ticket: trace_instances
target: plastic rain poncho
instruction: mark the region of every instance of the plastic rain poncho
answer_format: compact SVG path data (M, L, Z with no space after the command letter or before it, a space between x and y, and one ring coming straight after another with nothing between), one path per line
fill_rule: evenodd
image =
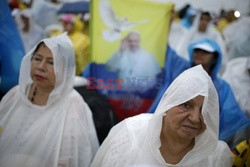
M53 55L54 65L54 71L56 80L54 88L50 94L46 105L41 106L35 105L28 100L28 90L32 82L30 75L31 61L32 54L34 51L35 47L29 52L25 56L22 61L19 81L19 85L10 90L3 98L0 105L0 125L2 129L0 136L0 167L15 167L19 166L26 167L53 167L62 166L73 167L84 166L88 167L98 148L98 142L92 118L92 114L89 108L80 95L73 89L73 85L75 74L75 66L73 46L69 39L65 33L57 37L42 40L51 51Z
M44 29L48 26L56 24L59 24L58 17L58 13L57 13L60 8L60 5L58 5L49 1L43 0L37 0L33 2L31 10L34 15L34 19L38 25Z
M228 58L226 52L225 42L224 41L220 33L216 29L213 25L212 20L208 23L207 27L205 32L200 32L198 29L201 15L199 13L195 18L194 22L192 26L182 37L182 38L179 43L176 50L179 55L183 57L187 60L189 60L188 52L188 48L189 44L195 42L204 38L208 38L215 41L220 47L222 51L223 59L222 57L222 62L223 66L227 64Z
M25 49L25 52L28 53L34 46L34 45L45 37L45 32L44 34L43 29L36 24L32 16L32 13L30 9L26 9L21 11L19 12L21 13L17 14L16 19L17 26ZM28 32L24 32L23 29L24 26L21 20L21 15L25 16L25 17L29 18L29 28Z
M244 16L240 17L237 21L235 21L227 26L223 31L223 35L226 43L228 54L228 56L229 60L239 57L249 57L250 55L250 46L249 48L250 42L250 28L249 30L250 24L250 15L248 16Z
M250 85L250 75L248 71L250 68L250 57L241 57L237 58L230 60L224 73L222 77L229 83L235 95L236 99L238 102L242 110L247 113L248 117L250 117Z
M231 157L231 152L226 144L222 141L218 141L219 125L219 106L217 93L210 78L201 66L197 66L182 73L170 86L163 96L154 114L143 114L124 120L113 128L99 149L91 166L94 167L109 167L138 166L142 167L161 166L183 166L198 167L203 166L210 167L215 166L226 167L231 166L232 162ZM204 102L202 108L202 113L206 126L206 130L201 134L195 138L195 144L192 150L187 153L178 164L174 165L165 162L161 154L159 149L161 145L160 136L162 124L162 119L166 111L167 111L173 107L192 99L199 95L204 96Z

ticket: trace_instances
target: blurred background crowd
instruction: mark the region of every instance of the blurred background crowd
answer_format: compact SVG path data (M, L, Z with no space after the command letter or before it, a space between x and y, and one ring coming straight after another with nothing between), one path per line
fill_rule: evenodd
M250 1L241 1L243 2L224 1L212 2L214 1L187 4L186 1L173 1L175 4L171 14L171 22L168 40L168 45L179 55L188 61L188 49L189 44L205 38L211 39L219 45L222 53L222 64L218 75L228 82L241 109L249 118L250 114L250 23ZM70 38L73 44L74 48L76 64L76 75L81 76L88 63L90 63L91 32L89 27L91 19L90 10L90 1L58 0L8 0L9 5L24 47L26 54L37 42L46 37L52 37L67 31ZM235 136L232 140L227 142L233 147L241 140L236 137L250 138L249 127L243 130L242 135ZM111 124L107 128L102 140L103 140L108 131L114 124L114 120L110 119ZM97 107L93 103L93 107Z

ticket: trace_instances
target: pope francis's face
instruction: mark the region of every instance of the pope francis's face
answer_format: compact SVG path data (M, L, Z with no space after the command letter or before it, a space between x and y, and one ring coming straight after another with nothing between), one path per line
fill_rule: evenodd
M129 48L131 52L134 52L138 50L140 46L139 47L140 43L140 39L139 35L135 34L130 34L128 37L128 42Z
M45 44L41 44L37 51L35 53L31 61L31 72L30 70L31 77L34 83L38 86L46 89L50 89L50 90L54 88L55 80L55 78L52 52L51 51Z
M167 111L166 114L163 119L163 125L168 127L162 129L167 131L165 133L171 135L169 134L175 135L175 137L186 140L187 139L192 139L202 133L206 128L201 112L203 104L204 98L203 96L198 96L184 103L174 107Z

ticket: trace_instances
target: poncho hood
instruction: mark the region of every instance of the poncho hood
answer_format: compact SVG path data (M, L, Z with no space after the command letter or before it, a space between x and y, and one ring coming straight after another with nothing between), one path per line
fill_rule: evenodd
M188 47L188 50L190 61L193 65L193 54L194 50L197 45L201 45L204 44L210 46L212 49L213 47L214 52L217 52L218 57L215 65L212 70L211 75L212 79L218 78L217 77L217 75L221 66L222 62L222 53L220 48L218 44L214 41L210 39L206 38L203 39L198 41L190 44Z
M206 126L206 130L201 134L195 138L195 145L191 151L186 154L183 158L176 166L191 165L202 160L206 158L213 152L216 147L218 141L219 125L219 109L218 96L215 88L212 81L206 71L202 68L201 64L185 71L176 78L164 94L153 115L149 122L148 128L149 138L150 145L152 153L158 161L162 161L163 159L160 154L159 148L161 145L160 140L160 136L162 124L162 119L166 112L173 107L183 103L194 98L199 95L204 96L204 102L202 108L202 115L204 119Z
M19 80L20 90L21 88L22 95L26 100L27 98L25 92L28 86L33 82L30 75L31 63L31 59L33 55L33 53L39 43L44 42L47 47L51 50L53 57L54 65L55 81L56 79L54 88L50 94L48 99L47 106L48 106L54 102L65 94L69 93L73 88L73 84L75 73L75 68L74 51L72 46L73 46L69 38L65 32L64 34L51 38L43 39L26 54L23 59L21 65Z

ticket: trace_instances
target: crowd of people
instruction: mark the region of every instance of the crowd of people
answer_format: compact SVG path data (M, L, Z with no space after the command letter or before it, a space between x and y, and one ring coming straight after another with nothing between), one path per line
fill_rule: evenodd
M13 7L12 14L15 19L16 24L20 34L26 53L36 44L42 39L47 37L51 37L67 32L73 44L74 48L75 59L76 65L76 75L80 75L85 68L89 61L89 52L90 40L87 33L88 31L88 27L85 27L85 23L88 24L88 18L81 14L58 14L59 9L63 5L56 0L48 1L41 1L29 1L29 3L23 3L19 2L19 5L12 5Z
M57 14L61 4L57 1L20 1L12 0L9 4L26 53L22 60L18 85L11 89L2 99L0 105L0 166L5 167L15 166L36 167L64 167L93 166L91 167L109 166L211 166L222 167L237 166L250 166L250 58L250 14L237 18L232 10L227 11L216 17L214 13L197 9L188 4L179 11L173 8L171 18L164 72L164 82L149 110L142 114L125 119L117 124L100 139L95 118L86 100L73 88L76 83L76 75L81 76L90 60L90 38L88 32L89 15L77 14ZM155 77L161 70L154 57L140 47L140 34L132 30L121 42L120 49L111 56L106 65L108 70L118 72L120 79L136 75L142 77ZM134 66L129 62L133 59L138 65ZM48 19L40 19L48 16Z

